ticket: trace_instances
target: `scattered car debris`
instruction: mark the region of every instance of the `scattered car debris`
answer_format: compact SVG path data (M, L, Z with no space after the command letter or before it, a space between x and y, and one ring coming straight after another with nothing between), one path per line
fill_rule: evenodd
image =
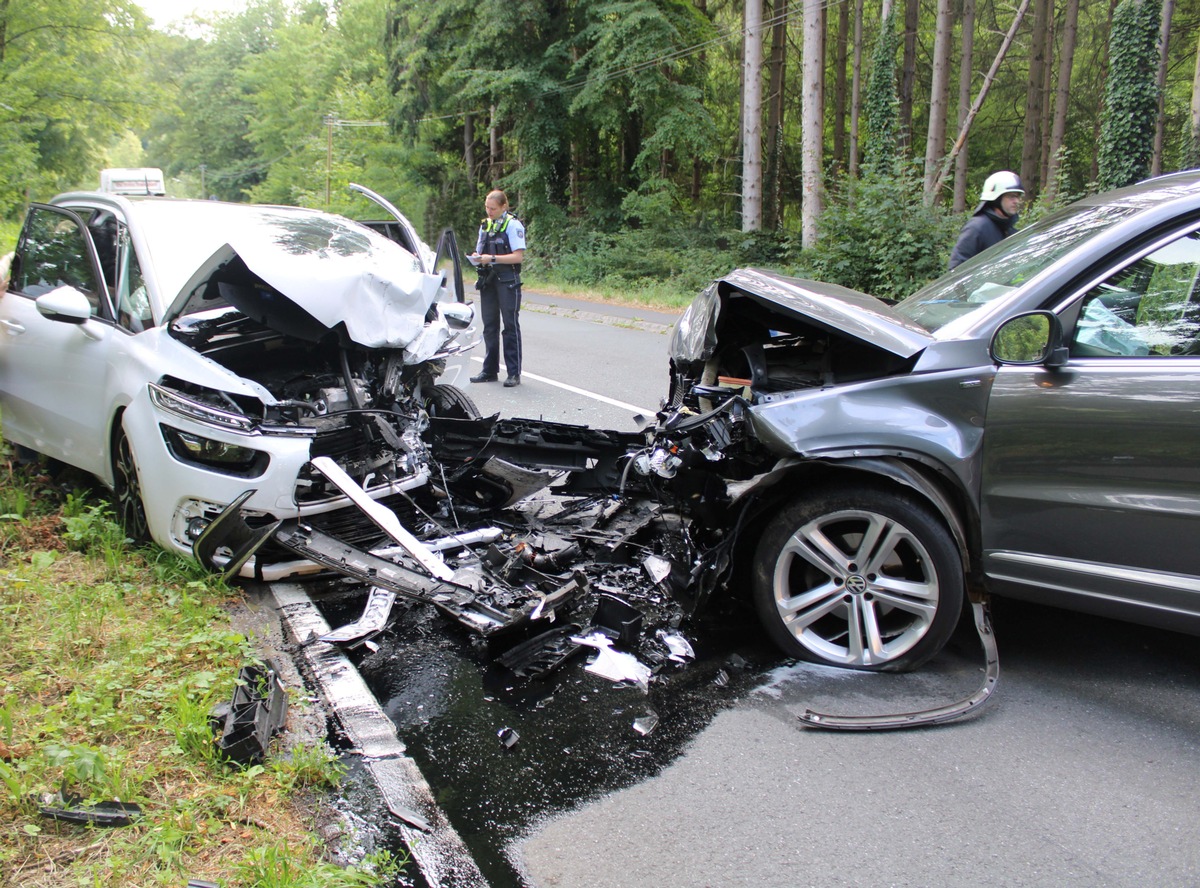
M377 587L371 587L362 615L355 621L340 627L320 637L321 641L333 643L344 643L367 640L384 629L390 616L396 597L395 592Z
M613 649L613 640L602 631L597 631L587 636L578 636L572 639L578 644L596 649L596 656L585 666L585 670L615 683L629 682L647 692L652 675L651 668L640 662L634 655Z
M287 716L287 697L274 665L267 660L263 665L247 665L240 670L231 702L218 704L210 715L210 723L219 735L216 742L219 753L229 761L244 766L260 763L264 760L272 737L282 728Z
M497 733L498 738L503 746L508 749L513 748L519 741L519 735L515 730L510 727L502 727Z
M689 641L681 634L660 629L656 634L659 639L665 644L670 652L669 659L681 663L695 659L695 653Z
M138 805L114 800L93 802L83 800L79 795L56 793L43 798L38 810L41 815L57 820L66 822L103 827L121 827L130 825L142 817L143 813Z
M957 720L980 712L993 698L999 679L998 652L986 602L982 595L972 591L971 602L975 623L985 656L985 675L981 687L968 697L954 703L916 712L863 716L843 716L819 713L809 709L797 717L806 727L845 731L890 730L931 726Z

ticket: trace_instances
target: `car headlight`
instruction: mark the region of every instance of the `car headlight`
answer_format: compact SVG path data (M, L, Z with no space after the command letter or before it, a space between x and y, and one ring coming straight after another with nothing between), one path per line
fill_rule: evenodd
M150 401L161 409L189 419L242 432L249 433L255 431L256 423L251 417L224 410L188 397L154 383L148 383Z
M268 454L251 448L215 440L160 424L160 429L170 452L178 461L199 465L225 473L246 477L258 477L264 473L269 462Z

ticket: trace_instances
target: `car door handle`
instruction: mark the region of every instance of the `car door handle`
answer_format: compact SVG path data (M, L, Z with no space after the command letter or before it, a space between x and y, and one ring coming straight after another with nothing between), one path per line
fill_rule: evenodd
M25 327L17 322L4 319L0 319L0 325L8 332L12 334L23 334L25 331Z

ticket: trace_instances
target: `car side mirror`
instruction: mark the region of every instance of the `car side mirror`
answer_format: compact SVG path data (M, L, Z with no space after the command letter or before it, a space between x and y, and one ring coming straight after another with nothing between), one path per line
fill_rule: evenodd
M994 362L1004 365L1033 365L1040 364L1048 368L1062 367L1067 363L1068 352L1063 343L1063 333L1061 323L1054 313L1047 311L1035 311L1013 317L1000 326L992 337L989 352Z
M448 326L452 329L459 330L466 330L474 320L474 306L469 303L439 303L439 309Z
M38 313L50 320L79 325L86 323L92 316L91 304L85 294L70 285L63 285L36 298L35 302Z

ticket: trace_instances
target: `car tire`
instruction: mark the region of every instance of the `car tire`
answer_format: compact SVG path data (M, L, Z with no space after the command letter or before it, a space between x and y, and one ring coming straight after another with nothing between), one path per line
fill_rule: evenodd
M115 505L118 520L127 537L137 543L149 542L151 538L143 499L140 479L132 447L119 419L113 440L112 457Z
M428 413L432 416L460 419L479 419L482 415L474 402L465 392L453 385L447 384L436 384L431 388L426 407Z
M789 655L825 664L874 671L903 671L915 668L937 653L953 633L962 610L965 586L961 556L948 530L930 508L911 498L874 487L856 486L816 493L788 505L767 524L756 551L753 574L753 595L757 612L772 640Z

